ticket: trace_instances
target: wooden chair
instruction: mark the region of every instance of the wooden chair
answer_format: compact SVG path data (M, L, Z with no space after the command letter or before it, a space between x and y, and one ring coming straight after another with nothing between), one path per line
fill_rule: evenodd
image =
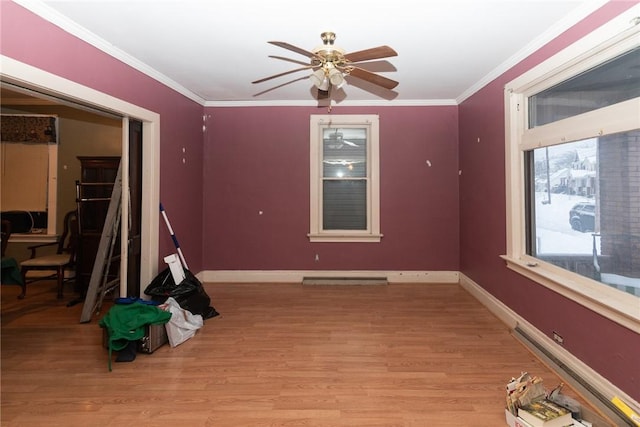
M64 218L64 227L63 232L58 242L35 245L27 248L31 250L31 258L21 263L21 271L23 279L22 292L17 298L22 299L26 296L26 284L39 280L57 278L57 296L59 299L63 297L63 287L66 272L72 272L75 266L76 249L78 240L78 222L76 210L67 213ZM36 254L37 249L53 245L57 245L57 249L56 254L37 257ZM28 273L34 270L50 272L52 274L39 274L36 278L30 277Z

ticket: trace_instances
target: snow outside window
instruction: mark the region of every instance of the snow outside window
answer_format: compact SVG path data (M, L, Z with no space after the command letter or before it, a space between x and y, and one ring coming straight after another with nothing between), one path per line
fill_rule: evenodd
M505 91L506 123L507 216L507 253L504 257L508 267L634 330L640 330L640 175L640 66L640 32L638 26L601 38L596 34L571 46L508 84Z
M527 194L530 204L528 219L531 232L528 238L528 254L547 262L636 296L640 296L640 223L637 219L640 203L640 129L631 131L536 149L526 156L528 167L532 170L533 182Z

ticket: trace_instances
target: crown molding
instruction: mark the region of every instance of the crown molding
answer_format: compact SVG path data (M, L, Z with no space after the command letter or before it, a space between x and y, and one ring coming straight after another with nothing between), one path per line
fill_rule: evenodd
M74 36L88 43L96 48L154 79L199 104L204 106L205 100L183 86L134 57L110 44L85 28L79 25L49 6L42 2L37 0L12 0L16 3Z
M583 4L536 38L505 61L499 65L457 97L456 102L460 104L484 87L526 58L544 46L564 32L606 4L609 0L594 0Z
M345 101L338 103L331 101L331 107L359 107L382 106L392 107L403 106L454 106L458 105L455 99L424 99L420 100L361 100ZM313 100L291 100L285 101L274 100L270 101L205 101L204 107L290 107L294 106L301 107L311 107L326 108L330 105L319 105L317 101Z

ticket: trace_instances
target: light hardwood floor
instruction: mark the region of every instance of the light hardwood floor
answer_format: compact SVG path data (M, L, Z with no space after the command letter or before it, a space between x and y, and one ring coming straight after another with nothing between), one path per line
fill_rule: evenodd
M457 284L394 284L386 286L305 286L298 284L208 284L204 286L220 316L208 320L195 337L174 349L166 345L150 355L140 353L133 363L114 363L110 373L97 317L89 324L79 324L82 305L65 307L72 296L69 291L66 300L56 301L53 282L30 285L26 299L17 301L19 287L3 285L1 315L1 426L204 426L229 427L296 426L396 426L417 427L504 426L505 383L523 370L542 377L548 389L554 387L562 380L518 342L499 320Z

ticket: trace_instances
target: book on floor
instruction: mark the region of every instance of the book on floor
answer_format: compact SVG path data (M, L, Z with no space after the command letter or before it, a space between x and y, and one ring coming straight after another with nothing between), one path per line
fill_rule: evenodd
M533 427L533 426L522 419L518 417L517 417L512 424L509 424L510 426L515 427ZM571 424L569 425L572 427L587 427L587 424L584 424L579 421L575 419L573 419Z
M514 422L514 423L513 427L532 427L531 424L528 423L519 417L517 417Z
M569 410L554 403L546 399L540 399L518 408L518 416L534 427L562 427L574 425L571 413Z

